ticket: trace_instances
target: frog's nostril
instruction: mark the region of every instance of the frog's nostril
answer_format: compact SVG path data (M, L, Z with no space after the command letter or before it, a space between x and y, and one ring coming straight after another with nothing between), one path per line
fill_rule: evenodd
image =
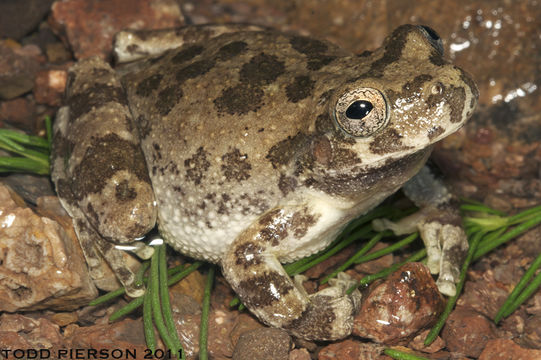
M431 43L434 48L438 51L441 56L443 56L444 52L443 44L442 40L436 31L430 27L425 25L420 25L419 28L422 29L424 33L427 38Z
M437 82L431 88L431 94L434 95L438 95L442 93L443 91L444 86L441 83Z

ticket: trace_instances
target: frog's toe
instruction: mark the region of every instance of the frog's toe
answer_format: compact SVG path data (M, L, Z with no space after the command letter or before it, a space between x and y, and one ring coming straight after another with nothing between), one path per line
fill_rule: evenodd
M427 248L428 260L427 264L432 274L439 274L437 285L440 292L445 295L452 296L456 295L456 289L455 285L459 280L460 268L468 248L467 236L461 226L445 223L438 221L432 221L420 225L421 236Z
M457 281L457 279L447 279L443 276L440 275L437 280L436 282L439 292L447 296L455 296L456 294L456 288L455 284Z
M329 294L337 291L337 288L329 287L309 297L309 303L306 309L300 317L285 327L289 332L295 336L309 340L334 340L341 339L350 335L353 328L353 319L360 305L361 294L357 289L350 295L344 294L338 298Z

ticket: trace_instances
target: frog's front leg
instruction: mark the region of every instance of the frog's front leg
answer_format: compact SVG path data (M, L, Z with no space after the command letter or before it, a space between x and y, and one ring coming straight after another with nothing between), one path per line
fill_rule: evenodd
M440 292L449 296L454 296L456 292L455 284L459 281L460 266L465 257L468 247L467 237L462 227L462 221L453 196L448 191L443 183L433 175L428 166L424 166L421 171L404 185L403 190L407 197L411 199L421 210L395 223L385 219L375 220L374 225L377 230L389 229L398 235L414 232L418 230L426 246L428 259L427 265L433 274L439 274L437 285Z
M280 263L280 259L304 246L309 246L311 233L317 233L310 228L318 227L318 216L304 208L298 207L281 207L269 211L263 215L247 229L240 234L230 246L222 262L223 274L246 306L261 320L271 326L284 328L297 337L312 340L330 340L339 339L349 335L352 329L354 315L360 303L360 294L357 289L349 296L345 291L356 282L344 274L332 282L330 287L311 295L307 294L298 281L292 281ZM314 238L314 243L320 239Z

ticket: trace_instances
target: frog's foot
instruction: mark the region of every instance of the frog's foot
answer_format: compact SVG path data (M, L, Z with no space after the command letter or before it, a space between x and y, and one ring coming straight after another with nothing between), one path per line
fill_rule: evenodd
M432 274L440 274L436 283L440 292L448 296L454 296L456 292L455 284L459 281L460 267L468 248L468 243L466 234L460 224L460 217L455 213L453 209L445 207L441 208L429 207L421 210L416 213L404 218L397 222L393 222L387 219L378 219L373 221L373 226L376 231L391 230L397 235L412 233L418 230L425 245L428 259L427 266Z
M458 282L461 264L466 254L468 247L467 237L461 225L462 221L454 198L441 181L435 177L430 169L426 165L419 173L404 185L403 191L421 210L395 223L385 219L374 220L373 225L376 230L390 229L397 235L412 233L418 230L426 246L428 259L427 264L432 274L440 274L437 283L439 292L452 297L456 292L455 282Z
M284 327L296 336L306 338L306 334L310 334L313 339L319 339L330 340L342 338L348 336L352 329L352 314L355 314L360 306L361 294L357 289L349 297L345 292L357 282L345 273L340 272L336 278L328 280L330 286L314 294L308 296L309 300L308 306L303 315L289 325ZM329 338L328 331L335 333L335 337ZM347 324L347 326L336 326L333 324ZM321 319L321 316L327 317Z
M427 264L432 274L440 274L436 283L440 292L448 296L454 296L456 292L455 284L459 281L460 267L468 249L468 244L467 237L462 227L458 225L450 223L442 222L440 218L428 218L427 221L418 224L419 231L427 249L428 260Z
M223 274L244 303L260 320L269 325L286 329L295 336L310 340L334 340L348 336L352 331L354 315L359 307L360 294L357 290L350 295L345 292L354 282L343 275L331 282L331 286L313 295L307 295L298 278L293 282L278 260L279 256L295 250L295 246L310 236L311 228L303 228L302 233L298 226L303 226L300 215L307 209L292 208L273 209L262 216L246 230L231 244L222 261ZM294 238L301 233L305 234L303 238Z
M128 295L135 298L143 295L145 290L144 286L135 284L135 275L127 264L123 255L123 251L115 248L115 245L103 239L88 222L84 221L84 216L78 221L74 221L74 226L90 272L90 274L97 287L109 291L118 285L113 283L105 277L102 266L103 258L111 268L117 279L124 287Z

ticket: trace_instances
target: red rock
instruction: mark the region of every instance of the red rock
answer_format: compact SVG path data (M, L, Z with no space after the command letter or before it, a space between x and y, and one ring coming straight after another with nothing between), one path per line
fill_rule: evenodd
M484 316L477 312L463 307L457 307L450 315L446 322L441 334L442 338L446 341L448 349L453 352L461 353L467 356L476 358L480 355L488 341L495 338L494 327L493 323Z
M20 129L24 129L29 130L33 129L34 121L35 105L33 101L25 97L20 97L14 99L0 102L0 127L2 127L2 123L8 123Z
M363 299L360 310L355 318L353 334L359 336L369 338L379 343L392 344L405 343L419 331L434 323L438 315L443 309L444 302L427 267L420 263L410 263L403 266L383 281L372 285L367 296Z
M67 76L67 71L62 69L50 69L39 71L36 76L34 86L34 96L37 103L46 104L52 106L60 106L66 84Z
M44 59L39 48L34 45L28 45L21 47L17 44L5 41L0 43L0 99L13 99L32 90L34 83L34 79L35 75L39 69L40 63Z
M231 341L234 347L236 345L239 338L243 333L264 327L264 326L255 319L250 315L245 313L241 313L237 318L230 334Z
M358 359L375 360L381 360L392 359L386 355L382 355L384 348L379 345L371 343L364 343L357 341L349 339L340 342L333 343L323 348L318 354L318 360L334 360L338 359L343 360L354 360Z
M362 273L369 274L373 274L391 266L393 262L394 257L392 253L390 253L373 260L359 264L355 266L355 271ZM369 254L382 249L390 245L379 241L368 253Z
M290 352L288 360L311 360L310 354L307 350L303 348L304 349L295 349Z
M115 357L112 351L123 351L125 355L127 350L134 351L137 355L136 359L143 359L147 348L143 331L143 325L141 319L138 320L126 319L121 321L110 324L103 324L84 327L80 327L72 326L66 340L66 350L75 349L80 349L84 352L80 355L87 355L87 357L77 357L80 358L93 358L85 352L92 349L107 352L109 358L129 358L127 357Z
M529 317L526 321L524 330L524 334L522 338L522 342L529 347L534 348L541 349L541 316L537 315L538 316L533 316Z
M0 37L8 37L18 39L22 37L37 27L39 23L48 12L53 0L18 0L14 1L0 1Z
M407 345L413 349L427 353L433 353L437 352L441 350L445 347L445 341L441 337L437 336L436 340L435 340L428 346L425 345L424 342L430 330L427 329L415 337L415 338Z
M234 360L278 360L287 359L291 345L291 338L284 329L272 328L260 328L243 333L240 337L234 351L233 356Z
M479 356L479 360L507 360L511 359L516 360L536 360L541 359L541 350L522 348L511 340L507 339L495 339L487 342L487 343L483 351Z
M0 240L0 276L3 280L0 284L0 311L7 311L49 309L72 310L85 304L96 296L97 292L89 276L85 261L77 240L66 232L59 223L48 217L38 215L25 205L24 201L2 184L0 184Z
M181 26L179 4L173 0L96 0L92 1L82 0L67 0L55 2L52 7L52 13L49 19L51 26L59 36L64 37L70 45L77 59L85 58L93 55L97 55L104 59L109 58L112 47L112 38L119 31L125 29L156 29L176 27Z
M48 320L44 318L36 319L17 314L9 314L5 313L0 316L0 349L33 348L50 348L63 344L63 339L60 333L59 327Z

